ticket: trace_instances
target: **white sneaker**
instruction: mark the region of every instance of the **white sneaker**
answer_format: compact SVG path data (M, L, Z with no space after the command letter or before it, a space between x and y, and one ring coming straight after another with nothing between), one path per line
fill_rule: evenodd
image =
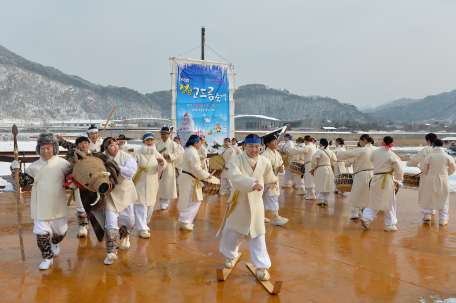
M237 259L233 259L227 258L225 261L225 267L229 269L233 268L234 267L236 263L235 260Z
M280 226L284 226L287 222L288 224L289 219L279 216L277 216L273 218L273 225Z
M264 281L268 281L270 279L270 275L267 270L268 269L262 268L257 268L256 271L256 276L257 276L259 280Z
M270 219L265 217L264 220L265 223L269 223L272 221Z
M44 259L40 265L39 264L39 269L41 270L45 270L49 268L53 263L53 259Z
M120 243L118 248L123 250L124 249L128 249L130 247L129 234L128 236L121 239Z
M55 256L56 256L60 253L60 249L59 244L52 244L51 249L54 255Z
M426 213L428 214L425 214L423 219L422 220L427 223L430 221L431 221L432 218L432 214Z
M110 265L114 262L113 261L118 259L117 255L114 253L108 253L107 256L104 261L104 264L109 265Z
M304 198L307 200L315 200L316 199L316 195L308 195Z
M161 205L160 208L162 210L166 210L168 207L165 205Z
M394 225L388 225L390 226L385 226L384 231L397 231L397 227Z
M150 238L150 233L146 230L144 230L140 232L139 235L140 237L145 239Z
M192 231L193 229L193 225L191 224L180 222L179 223L179 228L184 230L185 231Z
M301 188L297 193L297 195L306 195L307 193L307 191L303 188Z
M353 219L357 219L359 218L359 214L358 210L353 210L352 212L351 210L351 214L350 218Z
M448 224L448 220L439 220L439 225L442 225L443 226Z
M368 218L362 217L360 220L363 226L363 227L367 229L370 225L371 221Z
M87 236L88 232L86 227L80 227L78 233L78 237L83 238Z

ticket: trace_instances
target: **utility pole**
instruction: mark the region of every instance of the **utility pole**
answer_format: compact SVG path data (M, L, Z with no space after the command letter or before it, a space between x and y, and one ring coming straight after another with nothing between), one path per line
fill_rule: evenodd
M201 40L202 38L201 42L202 46L201 47L201 60L204 60L204 53L205 37L205 30L204 25L201 30Z

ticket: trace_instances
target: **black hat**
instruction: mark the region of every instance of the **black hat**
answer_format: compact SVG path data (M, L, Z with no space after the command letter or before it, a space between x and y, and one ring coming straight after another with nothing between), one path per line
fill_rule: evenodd
M76 145L82 142L86 142L90 143L89 139L86 137L80 137L76 139L75 143Z
M126 135L122 134L118 136L117 139L120 140L128 140L126 141L131 140L132 140L132 138L128 138L124 136Z
M162 127L160 131L160 133L169 134L170 134L170 129L167 127Z

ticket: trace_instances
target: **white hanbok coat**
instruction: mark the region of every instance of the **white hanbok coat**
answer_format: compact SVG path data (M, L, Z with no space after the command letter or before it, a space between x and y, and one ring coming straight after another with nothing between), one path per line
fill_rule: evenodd
M31 218L35 220L52 220L68 216L68 209L65 189L61 186L66 183L65 175L67 174L69 167L69 162L57 156L53 156L52 158L46 161L41 158L33 163L26 169L26 173L30 175L35 179L32 187L30 207L31 213Z
M369 203L369 208L375 210L392 211L393 202L395 199L395 192L393 184L393 174L380 174L392 171L394 167L394 177L398 180L402 180L403 176L403 165L401 159L391 150L387 151L386 147L382 146L372 152L370 156L370 161L374 164L373 177L370 184Z
M373 164L370 159L370 155L376 148L371 144L367 144L363 147L360 147L345 151L338 152L336 156L338 160L347 160L353 157L354 165L353 169L354 175L352 189L349 198L349 203L355 208L365 208L369 206L369 183L373 175Z
M198 154L201 162L201 167L202 165L203 169L207 170L206 160L207 158L207 148L202 145L201 146L198 150Z
M225 148L224 146L223 150L219 152L219 155L223 157L225 162L225 168L227 168L229 169L231 164L230 163L232 159L236 156L236 150L230 146L229 148ZM227 169L223 169L223 170L221 174L221 178L229 178L229 174Z
M335 164L334 162L333 168L334 166L334 174L335 178L338 174L344 173L348 173L348 170L345 165L345 161L341 160L337 160ZM336 155L337 157L337 152L342 151L346 151L345 147L342 145L338 145L333 151Z
M243 151L242 151L240 147L239 149L239 145L238 147L237 145L232 147L235 149L236 153L236 155L240 155Z
M136 190L138 198L134 203L138 205L154 206L157 201L158 196L159 184L158 180L159 174L168 165L165 160L161 166L156 159L163 159L162 155L154 148L152 149L152 153L148 154L148 149L146 145L144 145L132 154L132 155L136 160L138 164L138 170L137 174L141 171L139 178L136 184ZM141 170L141 168L147 168L148 171L144 170Z
M264 214L263 191L254 191L253 187L256 182L262 185L275 183L277 179L273 174L271 162L265 157L260 155L255 158L250 158L245 151L241 154L233 158L229 171L229 177L233 185L233 189L230 197L228 201L232 201L234 193L239 190L238 201L234 209L230 214L227 228L247 236L250 232L252 238L255 238L266 233L264 219ZM253 166L256 169L253 171Z
M289 140L284 144L283 149L285 151L289 151L291 147L292 148L295 148L295 143L291 140ZM284 169L289 170L289 165L284 167L286 168ZM291 163L289 162L291 162L291 160L287 162ZM294 155L293 153L292 155ZM293 160L295 159L291 159Z
M138 199L137 192L132 180L128 179L121 175L118 175L118 183L112 192L107 195L107 205L105 209L118 213L126 208ZM125 166L128 159L133 158L130 154L120 151L119 151L114 160L120 167ZM135 176L134 175L135 171L131 177Z
M311 168L316 170L314 172L315 178L314 178L316 186L315 189L316 192L330 192L334 191L334 177L332 167L337 160L336 155L330 150L322 147L313 155L311 163Z
M92 152L100 152L101 150L102 142L103 144L103 139L99 138L98 139L96 142L97 143L93 143L91 139L89 138L90 143L89 144L89 151Z
M434 209L439 210L446 209L449 196L449 175L452 175L456 170L456 166L454 158L445 153L443 147L434 147L431 153L427 155L420 166L422 170L422 174L426 175L426 182L425 182L423 194L420 201L420 206L424 208L434 210ZM421 185L422 180L421 178L420 183Z
M176 178L175 171L175 167L174 162L181 158L183 154L183 150L178 146L180 145L169 139L165 142L161 141L156 142L155 144L157 151L161 152L162 155L168 154L170 157L170 159L165 161L169 162L167 166L159 175L159 195L160 199L173 199L177 198ZM166 150L162 151L165 146Z
M189 195L193 195L192 187L194 188L195 194L195 200L194 202L203 200L202 183L199 184L199 189L195 178L188 174L183 172L188 172L200 180L206 180L210 175L207 171L202 168L199 156L197 150L192 146L186 147L183 157L182 170L182 174L178 177L179 193L179 197L177 207L179 211L184 212L187 210Z
M406 164L409 167L417 167L421 169L421 165L424 160L426 156L432 152L433 148L432 146L427 146L419 151L414 157L409 160ZM426 177L428 177L424 174L420 174L420 182L418 192L418 204L421 205L421 197L422 197L426 182Z
M317 152L317 148L314 143L311 142L306 145L302 147L295 148L293 147L288 150L290 154L297 155L298 155L298 159L299 158L303 157L305 165L305 186L307 189L311 189L315 188L315 185L314 176L312 176L310 172L311 170L311 164L313 155Z
M272 167L274 175L276 176L278 175L279 167L283 165L283 161L281 156L280 153L275 150L274 151L270 150L272 149L266 148L262 155L263 156L270 160ZM277 177L277 184L268 184L269 190L268 188L268 193L270 197L280 196L280 190L279 181Z

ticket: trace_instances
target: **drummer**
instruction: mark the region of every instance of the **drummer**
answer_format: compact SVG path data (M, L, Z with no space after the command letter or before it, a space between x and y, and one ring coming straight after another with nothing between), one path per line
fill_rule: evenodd
M355 162L353 170L354 172L352 189L349 198L349 202L352 208L351 213L351 219L356 219L360 217L361 210L369 206L369 182L372 178L373 174L373 164L370 160L370 155L376 148L372 145L373 139L368 134L364 134L360 136L359 145L360 147L345 151L338 151L337 156L338 161L352 159L350 160Z
M312 157L311 166L314 171L315 181L317 194L316 198L318 199L317 205L328 205L330 192L334 190L334 178L333 173L331 168L337 160L336 156L331 150L327 149L328 145L328 140L323 137L320 141L320 148Z
M298 189L297 195L306 195L305 184L305 177L304 179L305 174L301 175L295 175L296 185ZM296 156L296 161L303 164L305 163L305 159L304 154L301 153ZM303 137L299 137L296 141L298 147L305 147L304 139Z
M300 155L304 158L305 170L305 184L307 196L306 194L305 199L310 200L316 199L316 195L314 190L315 186L314 178L312 174L310 173L311 169L311 163L313 155L316 153L317 149L314 143L314 139L308 135L304 137L304 142L305 146L296 148L292 147L287 151L291 154Z
M338 177L336 176L343 173L348 173L348 170L345 165L345 161L344 160L340 160L338 159L336 163L335 162L333 167L334 169L334 177ZM337 138L335 142L336 149L335 147L334 152L336 156L339 151L346 151L345 147L344 146L344 142L343 138ZM340 193L341 195L344 192L337 190L337 187L334 192L336 194Z
M273 225L283 226L289 221L287 218L279 216L278 212L279 208L278 196L280 195L280 188L277 180L277 183L271 184L265 184L264 189L263 202L264 200L264 206L266 210L270 210L273 220ZM272 134L264 136L265 150L261 155L269 159L272 165L272 169L275 176L277 176L279 172L282 173L284 169L281 155L275 150L277 147L277 138ZM270 219L266 218L265 214L265 222L270 222Z
M284 185L283 183L282 188L291 188L293 185L293 173L288 169L290 168L288 164L285 168ZM283 146L283 150L286 151L295 146L294 142L292 140L292 136L288 134L284 135L285 145Z
M434 133L430 133L425 136L427 146L419 151L417 154L406 163L407 167L417 167L421 169L421 166L426 156L433 151L433 144L437 137ZM425 208L423 205L428 203L426 201L422 201L423 192L425 187L426 181L426 174L420 174L420 180L418 194L418 203L422 208L420 212L424 214L423 223L430 223L432 217L435 213L435 210Z
M229 194L232 187L229 177L228 168L229 170L231 160L236 156L236 152L234 148L231 147L231 142L230 138L225 138L224 141L224 147L219 153L220 156L223 157L224 161L224 165L221 176L221 183L220 192L219 190L220 195L227 195Z

